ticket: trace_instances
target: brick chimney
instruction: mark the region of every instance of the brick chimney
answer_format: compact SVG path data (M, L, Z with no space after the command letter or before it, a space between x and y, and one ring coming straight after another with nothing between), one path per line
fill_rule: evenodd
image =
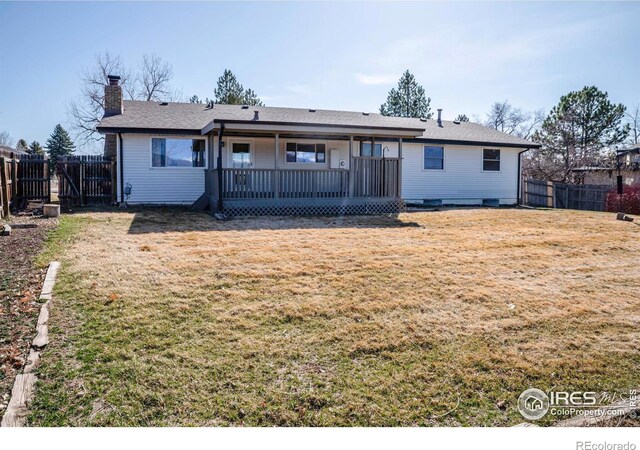
M113 75L108 75L108 83L104 89L104 117L108 117L116 115L122 114L123 110L123 97L122 88L119 84L121 77ZM115 157L117 152L117 134L106 134L105 139L104 152L104 156L111 157Z
M122 88L119 84L120 80L120 76L108 75L108 85L105 86L104 104L105 112L104 116L107 117L115 115L122 114L123 110L123 99Z

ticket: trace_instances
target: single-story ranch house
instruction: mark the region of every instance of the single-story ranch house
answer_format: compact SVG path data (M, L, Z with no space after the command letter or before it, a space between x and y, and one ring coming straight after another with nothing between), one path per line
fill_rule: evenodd
M430 205L450 204L469 205L512 205L518 202L521 154L538 144L476 124L442 121L438 110L438 120L388 117L372 113L238 105L124 101L118 76L111 76L105 90L105 114L97 130L107 135L106 149L117 155L118 179L118 201L133 204L191 204L229 215L250 214L312 214L397 212L406 201L416 201Z

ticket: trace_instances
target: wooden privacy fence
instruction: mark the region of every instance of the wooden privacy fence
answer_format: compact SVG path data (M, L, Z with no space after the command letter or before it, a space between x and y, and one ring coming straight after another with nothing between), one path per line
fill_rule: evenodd
M354 187L354 197L399 197L401 189L400 182L400 160L396 158L362 157L353 157Z
M110 204L116 202L116 179L115 160L101 155L79 155L77 156L70 156L58 159L56 163L56 168L58 179L58 196L61 206L68 207L101 204Z
M523 202L525 205L532 206L568 209L600 211L605 211L607 193L613 188L609 185L577 185L530 179L523 180Z
M51 201L49 161L48 156L22 154L2 152L0 156L0 215L7 218L11 209L24 209L29 201L40 201L44 203Z

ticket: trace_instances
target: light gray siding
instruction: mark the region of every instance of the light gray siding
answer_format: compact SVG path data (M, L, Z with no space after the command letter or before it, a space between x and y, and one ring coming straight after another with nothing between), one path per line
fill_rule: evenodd
M132 204L140 203L149 204L192 204L204 191L205 168L151 168L151 141L152 135L143 135L123 134L123 146L124 162L123 167L124 175L123 179L125 184L129 182L132 186L132 193L128 201ZM120 199L120 170L118 170L118 199ZM178 136L182 138L200 138L203 136Z
M514 204L517 200L517 160L520 149L510 148L501 148L501 172L483 172L482 167L483 146L444 145L444 170L423 170L423 144L404 142L403 146L402 195L405 200L441 199L454 204L478 204L484 199L499 199L500 204ZM124 182L133 185L129 203L174 204L192 204L204 191L205 176L203 168L151 168L151 135L135 134L124 134L123 138L124 146ZM230 151L232 142L250 142L252 147L253 169L274 169L274 138L243 138L229 137L224 139L223 167L231 167ZM297 142L322 142L326 144L327 158L326 163L286 163L285 150L287 139L280 138L279 157L279 169L329 169L333 149L337 149L338 158L345 161L348 169L349 141L295 140ZM383 142L383 147L387 147L386 156L396 157L398 152L397 142ZM210 145L213 141L214 147L208 153L215 157L210 166L214 168L217 154L217 138L207 140ZM358 155L358 141L354 145L354 156ZM118 180L118 198L120 198L120 184ZM485 148L497 148L492 145Z
M500 204L515 204L517 200L518 154L521 149L507 148L501 148L501 170L497 172L483 172L483 148L499 148L494 146L481 147L453 145L444 145L444 170L423 170L423 144L405 143L403 147L402 192L403 198L407 200L438 199L452 200L448 203L461 204L478 204L483 199L499 199Z
M346 161L344 168L348 168L348 157L349 141L336 141L316 139L288 139L280 138L278 168L285 169L330 169L331 149L338 149L339 159ZM223 153L223 168L231 167L231 149L234 142L250 143L252 150L252 160L253 164L252 168L259 169L275 169L275 139L271 138L253 138L229 137L223 139L224 144ZM307 143L324 143L326 150L326 159L325 163L286 163L286 142ZM357 141L353 146L357 148Z

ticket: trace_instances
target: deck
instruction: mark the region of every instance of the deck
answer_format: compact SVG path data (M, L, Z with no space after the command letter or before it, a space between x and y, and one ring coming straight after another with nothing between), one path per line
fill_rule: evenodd
M351 169L280 169L222 168L222 182L218 180L220 172L216 169L209 170L209 180L213 192L211 203L216 204L220 187L222 191L223 209L228 215L267 214L281 215L350 214L386 213L398 212L402 206L400 191L400 158L354 157Z

